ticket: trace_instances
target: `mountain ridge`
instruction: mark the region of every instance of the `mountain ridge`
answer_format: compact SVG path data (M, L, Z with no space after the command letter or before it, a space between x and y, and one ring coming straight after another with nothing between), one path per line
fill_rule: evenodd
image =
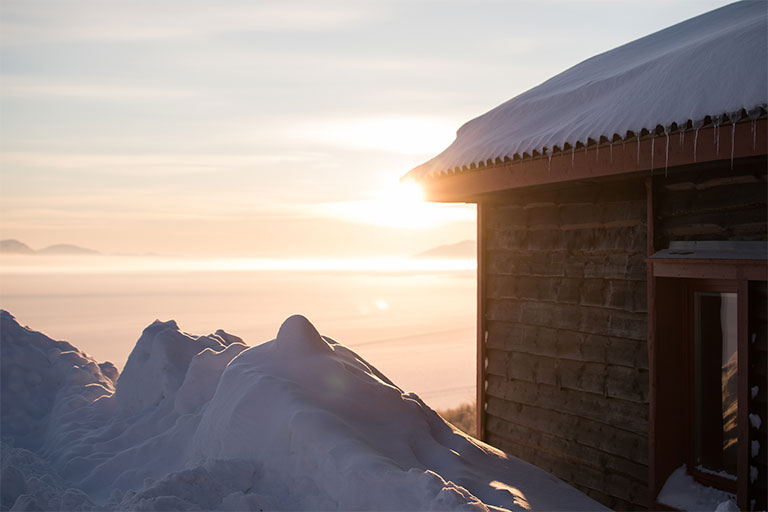
M71 244L56 244L44 247L40 249L36 250L24 243L15 239L5 239L0 241L0 254L21 254L62 255L77 255L100 254L99 251Z
M455 243L440 245L414 255L413 258L472 258L476 257L476 244L475 240L463 240Z

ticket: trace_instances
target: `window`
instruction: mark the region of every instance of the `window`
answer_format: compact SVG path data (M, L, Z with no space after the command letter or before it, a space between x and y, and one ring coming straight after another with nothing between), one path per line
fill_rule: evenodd
M689 287L692 310L689 320L692 324L691 335L692 374L691 393L692 414L691 429L691 459L688 466L696 477L707 475L706 482L735 492L735 486L720 479L735 481L738 473L738 293L735 285L708 285L692 281Z
M649 484L653 499L657 500L664 485L680 467L701 484L700 488L715 487L735 496L740 510L765 510L766 486L765 440L768 416L765 363L768 345L768 245L764 242L677 242L649 257L649 361L650 373ZM654 501L651 506L658 508L688 506Z

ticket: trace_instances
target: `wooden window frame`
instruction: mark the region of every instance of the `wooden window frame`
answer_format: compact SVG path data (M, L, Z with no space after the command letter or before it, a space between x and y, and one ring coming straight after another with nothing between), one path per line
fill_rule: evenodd
M744 378L747 372L746 364L747 360L742 355L748 348L746 341L748 307L747 280L686 279L684 284L686 301L685 330L687 369L687 374L684 379L687 387L686 393L687 415L688 423L686 428L689 438L686 465L688 474L701 484L714 487L738 496L738 483L748 477L748 459L742 455L743 445L748 444L748 439L742 440L742 435L748 434L742 427L743 422L749 420L745 413L748 408L746 393L747 382ZM698 470L695 459L695 438L694 434L695 422L695 366L694 347L695 343L694 320L694 295L697 292L735 293L737 300L737 368L738 378L737 405L738 409L737 418L738 425L737 430L738 445L737 471L736 480Z
M687 291L691 281L694 285L709 282L736 284L738 288L738 399L738 440L736 495L738 508L746 511L749 485L749 427L748 410L749 398L748 351L749 281L768 281L768 265L765 260L745 259L705 259L650 257L646 260L648 264L649 330L650 390L649 443L649 501L651 508L664 508L656 499L670 473L682 463L692 469L690 446L686 446L686 438L692 431L689 424L692 419L692 404L687 390L675 391L669 396L661 390L675 382L687 387L692 378L688 352L691 345L687 330L690 326L674 329L675 320L664 308L688 308L689 295ZM712 475L698 471L697 481L728 490L733 488L733 481L724 478ZM679 379L671 378L668 372L673 371L673 361L664 359L670 355L678 356L684 374ZM674 404L679 397L681 426L670 428L670 422L675 420L666 416L674 413ZM670 343L676 343L675 339L683 339L681 350L665 347ZM657 295L657 289L664 289L660 293L671 295ZM681 454L675 446L682 446ZM654 249L649 245L649 253Z

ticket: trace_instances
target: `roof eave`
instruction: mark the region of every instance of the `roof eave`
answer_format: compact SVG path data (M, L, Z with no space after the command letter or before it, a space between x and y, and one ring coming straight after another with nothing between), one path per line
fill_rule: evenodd
M439 202L477 202L485 195L505 190L635 173L663 170L673 167L723 160L765 155L768 151L768 120L764 117L757 120L749 120L668 134L652 133L632 139L615 142L606 142L587 147L573 148L550 155L534 156L498 165L479 167L421 179L417 182L422 186L427 200Z

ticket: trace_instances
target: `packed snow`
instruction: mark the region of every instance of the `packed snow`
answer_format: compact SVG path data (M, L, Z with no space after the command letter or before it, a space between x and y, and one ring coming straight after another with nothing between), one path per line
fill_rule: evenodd
M414 394L404 392L346 346L320 334L306 318L296 315L285 320L275 339L249 348L241 339L221 330L203 337L183 333L174 322L156 321L144 330L120 375L111 363L99 364L73 346L22 326L4 310L0 314L0 340L2 344L2 440L0 484L3 510L314 510L332 509L419 510L605 510L601 505L546 472L456 431Z
M679 510L729 512L739 510L737 505L735 496L724 491L705 486L695 481L687 472L685 466L681 466L669 476L657 498L658 502L675 508Z
M758 116L768 103L768 47L765 35L768 31L768 9L764 1L746 1L729 5L688 20L586 60L463 125L458 131L455 141L439 155L409 172L407 177L417 180L446 172L455 168L537 151L550 154L555 146L586 144L590 138L596 141L604 136L611 140L616 133L623 138L627 132L654 131L659 124L668 130L675 122L682 127L690 120L697 129L709 115L717 124L724 114L739 120L741 109Z

